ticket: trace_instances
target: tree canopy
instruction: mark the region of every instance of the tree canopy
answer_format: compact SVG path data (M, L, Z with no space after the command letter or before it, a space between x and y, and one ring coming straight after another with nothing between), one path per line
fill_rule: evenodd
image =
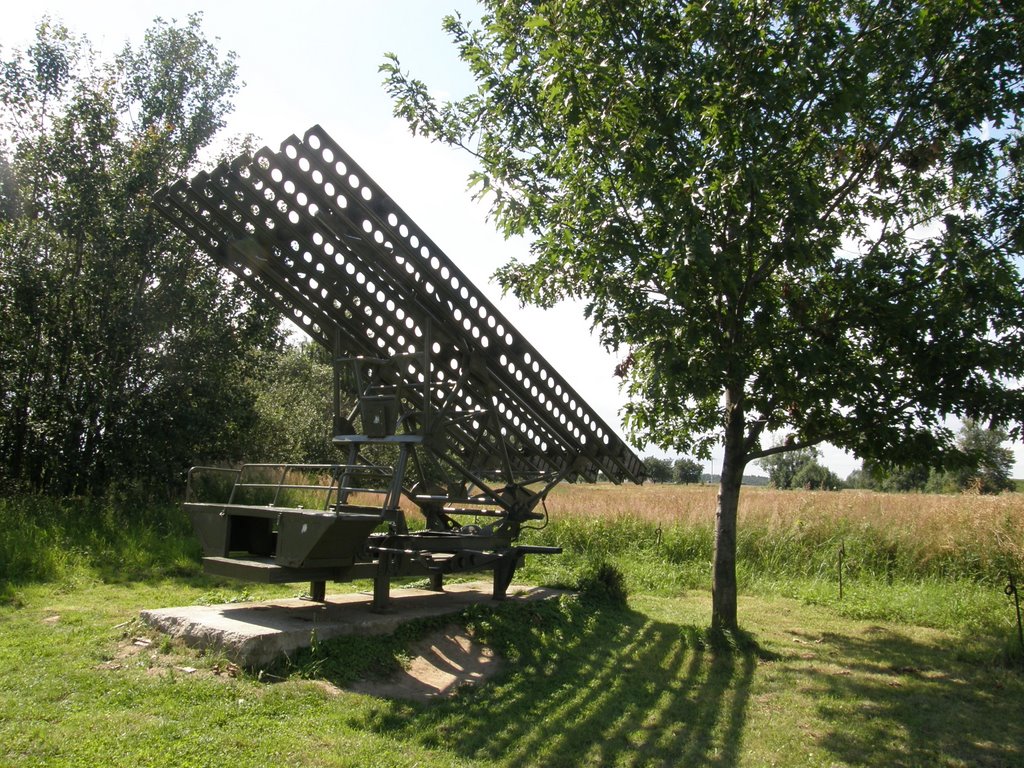
M743 468L751 460L828 441L870 459L936 461L959 450L946 416L998 422L1017 438L1024 418L1024 394L1017 383L1024 374L1024 287L1017 265L1024 244L1022 134L1024 27L1018 5L947 0L822 0L681 2L668 0L510 2L485 0L479 24L450 16L444 23L478 87L464 98L439 101L392 56L383 65L386 87L412 130L470 151L480 163L471 180L503 233L530 237L532 258L504 265L497 279L522 300L547 306L565 297L582 297L604 343L624 356L619 369L630 397L624 417L634 439L706 457L715 443L724 445L713 583L713 625L735 627L735 514ZM761 442L771 432L787 436L779 447Z
M689 458L683 457L677 459L674 465L674 473L677 482L685 484L700 483L703 475L703 466L701 463Z
M673 481L673 460L662 457L648 456L643 458L647 478L654 483L667 483Z
M814 446L793 451L781 452L759 460L759 464L768 474L770 485L776 488L784 489L792 487L792 480L801 466L806 463L816 460L821 454Z
M254 418L246 379L252 348L277 342L277 314L265 312L235 285L229 284L150 207L151 194L190 169L221 127L238 86L232 54L222 56L203 35L199 15L180 25L157 20L137 48L128 46L110 60L101 60L86 41L47 19L40 22L34 41L24 50L0 51L0 345L0 484L69 493L102 490L116 479L178 482L187 463L238 454L244 431Z

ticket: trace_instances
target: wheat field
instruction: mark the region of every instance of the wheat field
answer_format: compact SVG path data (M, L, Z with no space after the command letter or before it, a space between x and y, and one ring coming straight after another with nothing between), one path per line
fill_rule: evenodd
M763 487L745 487L741 493L738 522L741 537L758 540L760 546L785 541L807 547L840 545L843 541L858 540L862 551L870 545L873 557L890 560L897 558L912 571L974 575L1024 571L1024 493L1006 493L994 496L970 494L945 495L910 493L898 494L851 490L838 492L777 490ZM647 523L666 529L712 529L715 517L717 487L709 485L562 485L550 494L545 505L552 521L569 524L580 519L609 522L628 520Z

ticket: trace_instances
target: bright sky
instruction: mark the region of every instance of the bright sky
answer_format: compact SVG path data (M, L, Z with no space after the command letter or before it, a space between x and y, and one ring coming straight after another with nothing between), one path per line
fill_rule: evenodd
M581 305L563 305L548 311L519 307L513 299L503 298L490 277L498 266L515 256L527 255L524 241L505 241L486 221L486 207L472 203L465 183L472 166L465 154L411 136L404 122L394 118L378 69L387 51L397 53L404 67L442 95L460 96L473 84L441 26L442 17L455 11L470 19L479 14L472 0L281 0L222 0L203 4L203 27L221 51L236 51L243 86L229 121L226 134L252 133L274 149L285 138L319 124L340 143L501 310L608 423L621 432L619 412L624 400L612 371L619 359L603 350L584 319ZM0 59L11 47L25 48L31 41L36 24L45 15L65 23L73 33L86 35L94 46L107 54L121 48L126 41L138 42L155 17L184 20L199 4L180 0L108 0L99 3L80 0L39 0L33 3L5 3L0 31ZM843 478L859 465L859 460L837 449L825 447L824 462ZM1016 446L1016 477L1024 477L1024 447ZM713 469L720 467L720 452L714 457Z

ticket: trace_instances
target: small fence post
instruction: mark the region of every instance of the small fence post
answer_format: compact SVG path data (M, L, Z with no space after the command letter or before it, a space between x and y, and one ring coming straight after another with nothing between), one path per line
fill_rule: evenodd
M839 595L839 600L843 600L843 570L845 554L845 542L842 541L838 553L838 573Z
M1008 575L1008 584L1004 591L1007 596L1013 598L1016 614L1018 637L1022 652L1024 652L1024 625L1022 625L1022 620L1019 596L1016 580L1014 575L1011 571Z

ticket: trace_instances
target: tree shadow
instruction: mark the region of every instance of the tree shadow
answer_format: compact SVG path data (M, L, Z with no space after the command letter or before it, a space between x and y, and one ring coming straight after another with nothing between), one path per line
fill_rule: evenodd
M420 741L426 747L449 749L471 760L498 760L509 766L647 765L652 766L705 765L728 767L738 763L746 713L757 656L751 652L709 649L699 629L654 621L628 609L574 607L562 624L530 629L528 644L512 650L505 679L428 707L390 702L372 712L365 727Z
M820 701L822 719L835 726L821 737L820 744L845 764L852 766L958 764L977 766L1024 766L1024 724L1019 676L1007 670L956 662L953 648L942 648L911 638L890 628L872 627L864 637L825 633L819 643L844 667L840 674L815 670L809 684ZM859 702L858 707L849 707L849 701Z

